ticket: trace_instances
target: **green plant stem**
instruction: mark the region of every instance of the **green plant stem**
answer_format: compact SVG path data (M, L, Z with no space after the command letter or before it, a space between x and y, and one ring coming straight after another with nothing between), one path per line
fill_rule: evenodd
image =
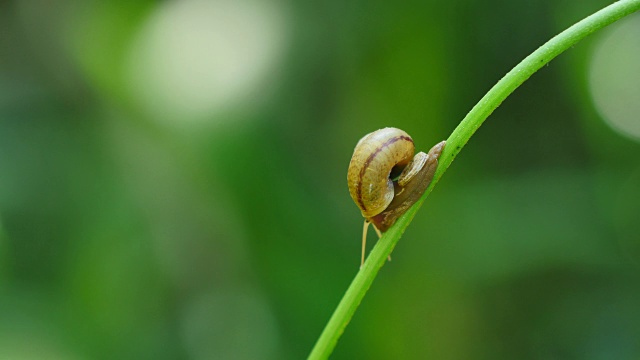
M418 203L417 203L390 228L377 243L364 264L353 280L323 331L310 354L308 359L324 359L328 358L347 325L381 267L383 266L403 233L428 195L448 168L462 148L490 114L518 87L540 68L590 34L640 9L640 0L622 0L604 8L570 27L544 44L521 62L502 78L472 109L456 128L447 140L447 144L440 158L440 163L433 180Z

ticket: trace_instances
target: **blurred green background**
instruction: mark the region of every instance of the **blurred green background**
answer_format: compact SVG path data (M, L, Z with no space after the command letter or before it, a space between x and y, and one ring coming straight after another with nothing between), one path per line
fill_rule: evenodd
M229 0L160 1L0 1L0 359L304 359L358 269L362 218L347 191L346 170L356 141L366 133L385 126L399 127L410 133L421 151L446 138L476 101L515 64L556 33L609 3L601 0L571 1L306 1ZM443 177L382 270L334 352L333 359L640 359L640 14L635 14L592 36L535 74L488 119Z

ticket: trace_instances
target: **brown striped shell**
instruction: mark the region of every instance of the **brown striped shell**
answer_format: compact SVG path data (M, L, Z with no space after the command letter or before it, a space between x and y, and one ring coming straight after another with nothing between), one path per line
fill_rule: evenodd
M385 128L373 132L362 138L357 144L349 166L347 178L351 197L360 209L367 222L373 223L378 230L384 232L401 216L420 199L432 180L438 165L438 159L446 144L445 140L432 147L428 153L420 152L414 155L414 146L413 141L407 133L397 128ZM393 180L397 175L397 181Z
M395 128L385 128L373 132L363 137L356 146L348 170L347 178L351 197L361 210L364 217L369 218L378 214L388 207L394 196L394 186L390 176L391 172L395 167L400 170L408 164L413 157L415 149L412 138L405 131Z

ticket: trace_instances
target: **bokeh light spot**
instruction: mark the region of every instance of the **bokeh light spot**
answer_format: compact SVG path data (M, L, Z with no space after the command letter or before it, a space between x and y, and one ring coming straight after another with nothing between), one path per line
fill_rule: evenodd
M616 131L631 138L640 140L640 16L636 15L625 20L615 27L608 29L595 48L589 71L589 87L596 107L604 120Z
M215 114L233 107L246 106L251 96L264 82L266 77L274 68L282 52L284 33L282 8L272 1L234 0L219 0L213 1L192 0L176 2L167 2L157 8L142 27L132 46L128 68L128 75L135 100L155 118L182 122L191 120L208 121Z

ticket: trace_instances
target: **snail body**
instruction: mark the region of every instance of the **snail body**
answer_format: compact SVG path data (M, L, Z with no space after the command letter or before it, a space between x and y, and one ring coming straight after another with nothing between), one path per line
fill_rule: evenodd
M415 147L412 139L405 131L395 128L384 128L366 135L357 143L349 165L347 177L350 195L360 209L365 220L365 230L363 234L363 248L366 237L367 222L373 224L379 234L385 231L420 198L433 178L438 163L438 159L445 145L445 140L437 144L427 153L421 152L414 155Z

